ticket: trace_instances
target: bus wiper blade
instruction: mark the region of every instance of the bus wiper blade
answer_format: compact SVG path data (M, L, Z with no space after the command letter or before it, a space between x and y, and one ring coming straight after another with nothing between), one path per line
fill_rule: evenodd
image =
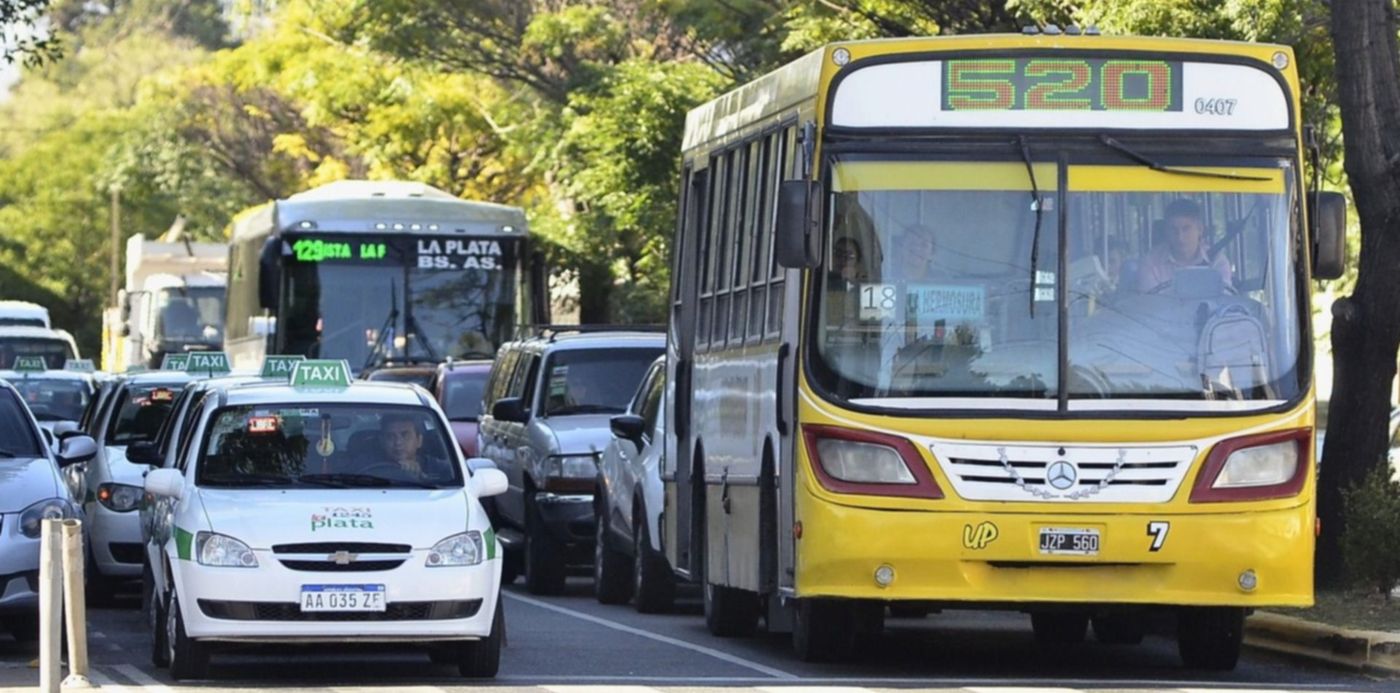
M1031 186L1032 204L1035 214L1035 218L1030 260L1031 284L1029 311L1030 318L1034 318L1034 313L1036 298L1036 286L1038 270L1038 250L1044 204L1044 200L1041 196L1034 170L1032 158L1027 138L1023 135L1018 137L1018 142L1021 155L1029 176Z
M1234 180L1267 181L1272 180L1265 177L1219 172L1205 171L1162 164L1132 149L1118 141L1106 135L1100 135L1099 140L1106 146L1122 154L1128 158L1146 167L1160 172L1191 176Z

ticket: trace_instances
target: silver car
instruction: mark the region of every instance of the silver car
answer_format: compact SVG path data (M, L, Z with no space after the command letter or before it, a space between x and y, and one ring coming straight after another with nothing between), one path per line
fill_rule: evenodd
M49 447L36 420L12 385L0 380L0 625L18 640L27 641L38 637L38 575L40 559L40 533L42 520L81 517L81 511L59 473L59 469L84 462L97 454L96 444L89 436L77 434L63 436L57 455Z

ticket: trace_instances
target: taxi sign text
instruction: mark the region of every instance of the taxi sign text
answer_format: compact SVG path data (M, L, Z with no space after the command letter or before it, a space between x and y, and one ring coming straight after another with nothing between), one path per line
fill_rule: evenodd
M305 360L305 356L295 355L268 355L264 360L261 372L261 376L265 378L286 378L291 375L297 363Z
M48 369L43 358L38 356L19 356L14 360L13 370L17 372L42 372Z
M209 352L193 352L188 355L185 370L189 373L205 373L209 374L220 373L227 373L231 370L226 352L216 351Z
M64 370L79 372L90 373L95 372L96 368L94 362L90 359L69 359L65 361Z
M348 362L341 360L304 360L296 363L291 376L291 385L301 387L346 387L350 385L351 377Z
M175 354L166 354L162 361L161 370L177 370L181 371L185 370L189 359L189 354L185 353L179 353Z

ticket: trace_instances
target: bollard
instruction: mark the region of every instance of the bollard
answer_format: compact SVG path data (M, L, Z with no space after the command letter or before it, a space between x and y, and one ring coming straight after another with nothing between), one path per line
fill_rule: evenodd
M39 588L40 650L40 689L45 693L57 693L60 687L62 670L61 657L62 639L62 579L60 550L61 546L61 526L58 520L44 519L41 525L40 581Z
M76 519L61 520L64 609L68 649L69 674L62 682L62 688L71 689L94 688L89 679L84 582L85 563L83 547L82 522Z

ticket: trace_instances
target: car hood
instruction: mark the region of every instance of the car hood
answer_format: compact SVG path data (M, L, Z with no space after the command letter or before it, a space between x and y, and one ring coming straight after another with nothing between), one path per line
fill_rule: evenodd
M149 471L150 467L129 462L126 457L127 446L107 446L105 451L109 477L112 482L140 486L144 486L144 475Z
M583 414L548 418L546 425L556 438L558 446L558 454L583 454L603 451L612 439L610 419L617 414Z
M412 489L262 489L246 490L205 488L197 491L211 530L241 540L252 548L265 550L276 544L320 542L371 542L408 544L417 549L428 549L442 538L468 530L469 497L463 489L424 490Z
M0 513L11 513L20 511L37 501L57 497L66 497L67 494L60 490L60 484L55 465L50 459L44 457L26 458L0 459Z
M454 435L464 455L469 458L477 456L477 441L478 423L474 421L451 421L450 424Z

